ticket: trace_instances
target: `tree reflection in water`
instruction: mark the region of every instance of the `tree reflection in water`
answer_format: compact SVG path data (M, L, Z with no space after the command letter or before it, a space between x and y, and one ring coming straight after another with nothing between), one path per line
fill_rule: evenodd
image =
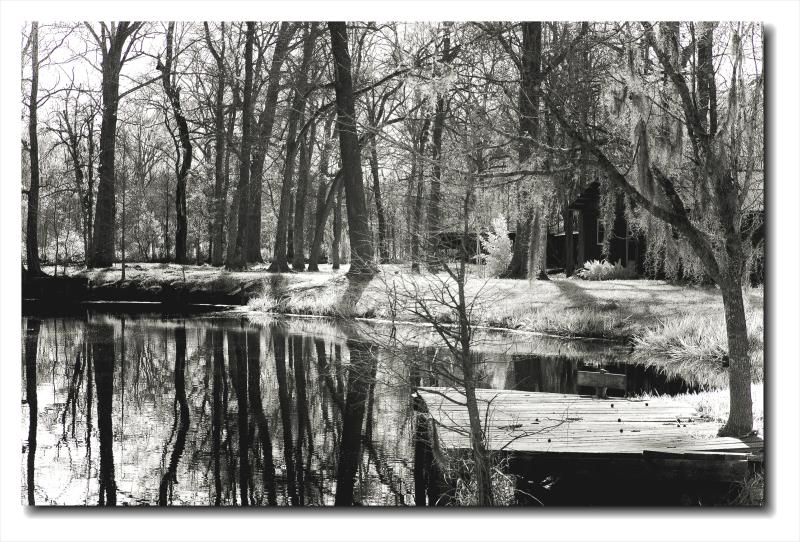
M37 384L37 355L41 321L29 317L26 328L25 362L26 400L29 414L28 421L27 456L26 478L27 488L27 501L29 505L35 505L35 459L37 444L38 407Z
M121 317L90 314L87 319L47 318L25 320L24 389L28 404L22 407L28 432L23 463L23 502L64 504L257 505L441 505L444 488L429 449L415 445L415 434L428 440L430 429L416 423L410 398L412 386L437 384L427 367L435 351L427 346L409 348L400 360L352 329L331 322L294 320L256 324L241 319L125 317L124 331ZM518 387L571 386L570 372L536 365L538 359L497 355L487 377L487 386ZM409 358L420 368L409 377Z
M89 327L92 343L92 355L94 363L95 381L97 396L97 420L99 433L100 449L99 497L98 505L103 506L115 506L117 499L117 490L115 478L114 453L113 449L114 441L112 416L113 408L115 357L114 327L106 323L98 323Z
M175 350L174 379L175 399L178 409L176 413L175 424L177 424L177 432L174 446L170 458L168 467L161 480L159 491L158 505L165 506L172 501L172 492L173 484L177 483L177 468L186 443L186 437L190 422L189 408L186 395L185 382L186 352L186 330L184 325L180 325L174 330Z
M277 500L275 476L275 467L273 457L273 446L268 421L263 408L261 385L261 352L260 343L261 335L254 329L247 332L248 368L249 385L248 389L250 406L260 440L262 454L261 459L262 479L263 489L267 495L267 503L271 506L277 505Z

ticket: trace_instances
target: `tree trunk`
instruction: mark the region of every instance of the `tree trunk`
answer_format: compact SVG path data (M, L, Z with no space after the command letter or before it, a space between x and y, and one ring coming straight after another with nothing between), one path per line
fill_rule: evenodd
M351 259L349 274L356 275L361 274L370 275L375 272L371 234L367 220L367 211L361 167L360 147L357 134L355 106L346 24L342 22L328 22L331 38L331 47L336 72L335 83L337 110L337 122L340 144L340 153L342 164L350 241Z
M271 272L289 272L288 257L287 233L290 228L291 212L291 198L296 156L299 142L297 137L298 125L304 111L306 99L305 95L306 91L309 65L313 53L315 32L316 27L313 23L306 30L303 46L303 57L296 76L296 86L288 116L286 143L286 156L284 164L283 179L276 229L276 237L272 261L268 269Z
M298 182L296 190L296 196L294 208L294 237L293 239L294 251L292 262L292 266L295 271L301 271L305 270L305 256L304 252L305 238L305 213L307 194L310 183L310 168L313 155L314 140L316 131L315 126L312 124L306 141L301 143L299 161Z
M230 159L232 150L229 144L226 143L224 153L224 182L221 193L221 200L222 206L218 210L220 214L218 218L221 225L219 229L216 233L215 245L219 244L220 258L224 252L227 257L231 257L235 243L238 221L238 191L235 191L230 206L227 202L227 196L230 187L231 173ZM227 122L226 133L226 141L232 141L235 126L236 114L236 109L231 107Z
M122 63L122 56L126 41L140 25L140 23L119 22L116 30L107 40L103 41L103 49L101 66L102 74L102 116L100 136L99 169L99 177L93 238L92 267L111 267L115 254L114 238L115 228L115 160L117 113L119 102L119 80Z
M318 187L315 205L314 232L309 253L309 260L308 271L319 271L318 265L319 251L324 233L326 219L323 222L323 217L326 195L328 187L323 180L320 180Z
M446 100L444 94L440 92L437 96L432 134L433 174L431 178L430 190L427 213L427 223L428 229L426 237L426 251L428 268L435 270L439 267L438 263L439 241L442 234L441 213L441 188L442 156L442 138L445 121L446 109ZM442 49L442 61L447 63L450 56L450 43L449 28L445 27Z
M753 424L751 385L752 381L746 318L743 300L741 274L731 272L721 281L720 288L722 294L728 343L730 411L727 423L719 431L720 436L743 436L752 432Z
M294 223L293 219L294 215L294 200L290 194L289 202L289 206L287 220L287 227L286 244L287 248L286 257L287 261L293 259L294 253Z
M525 22L523 26L522 61L519 102L520 119L519 128L521 139L518 150L520 165L525 163L531 158L533 143L539 135L539 105L540 101L539 82L541 62L541 22ZM511 261L504 277L509 278L524 278L535 270L528 269L528 249L530 242L531 227L534 217L534 210L529 201L530 195L527 187L522 185L519 198L524 219L517 219L516 234Z
M381 262L385 262L388 258L387 233L387 227L383 202L380 185L376 138L373 133L371 137L370 156L370 165L372 176L372 182L378 225L378 248L379 258Z
M326 187L321 182L317 199L317 212L314 236L311 244L308 271L319 271L318 264L321 247L324 235L324 231L330 214L339 200L338 197L342 181L342 173L341 170L332 181L327 190L327 196L322 195ZM341 231L341 217L339 214L339 231Z
M328 217L333 205L333 201L327 201L332 195L328 190L325 180L329 175L329 159L333 141L331 134L334 118L332 114L326 121L324 129L324 140L320 157L319 174L319 185L317 195L314 232L309 253L309 271L319 271L318 264L320 250ZM333 189L336 181L334 179L329 186ZM337 179L341 179L341 170L337 175Z
M416 181L415 184L415 194L413 194L413 208L410 227L411 233L411 258L412 264L411 268L413 272L419 272L420 264L420 246L422 231L422 207L425 158L425 147L427 140L431 120L428 116L424 121L420 134L417 149L418 156L413 157L416 170L412 165L412 182Z
M427 265L432 270L436 270L438 266L439 239L442 233L442 227L440 215L441 193L442 147L442 136L445 119L445 99L442 94L437 99L432 134L432 147L433 173L430 183L430 189L427 212L427 230L425 251L427 256ZM449 38L445 37L445 52L449 47Z
M215 59L217 67L217 84L214 104L215 164L214 205L210 240L211 250L211 265L218 267L223 265L223 239L225 210L227 195L224 190L225 185L226 167L224 154L226 149L224 107L225 81L225 64L224 60L225 48L224 32L226 23L221 23L222 44L220 51L216 50L211 40L208 24L204 22L206 41L211 52ZM235 118L235 111L230 115Z
M175 244L176 262L180 264L187 264L187 234L186 197L186 184L188 173L192 163L192 149L187 122L181 107L180 96L180 88L173 79L173 63L175 59L173 55L174 29L175 22L169 22L166 39L166 50L164 64L158 68L162 75L162 83L166 94L171 106L178 130L181 152L180 168L177 173L175 206L176 210L176 240Z
M342 226L341 204L342 188L342 184L337 184L335 200L333 224L333 235L331 251L331 255L332 269L337 270L340 268L340 250Z
M87 120L87 186L86 195L87 221L87 250L84 255L86 265L88 266L90 261L93 250L93 232L94 220L93 216L94 206L94 122L95 114L93 109Z
M27 201L26 244L26 256L29 276L36 276L43 275L40 265L39 258L38 230L39 214L39 193L40 185L37 124L39 64L38 45L38 22L33 21L31 25L31 46L32 74L29 109L29 145L30 167L30 182Z
M238 209L237 231L234 248L228 250L228 260L225 268L232 269L241 269L246 267L245 251L247 246L247 221L249 214L249 201L250 197L249 188L251 137L253 79L253 50L255 30L255 22L248 21L245 40L245 54L244 63L245 79L243 93L242 136L239 180L237 189Z
M290 40L295 31L296 26L292 23L282 22L280 27L267 78L267 88L264 108L260 114L258 123L254 130L254 137L250 184L250 216L248 222L248 238L247 262L263 262L261 250L262 195L263 189L263 172L265 159L274 125L280 87L280 74L287 55Z

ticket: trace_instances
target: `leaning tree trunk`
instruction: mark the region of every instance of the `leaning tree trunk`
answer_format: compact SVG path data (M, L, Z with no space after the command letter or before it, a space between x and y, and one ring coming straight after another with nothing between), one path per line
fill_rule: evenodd
M331 38L331 48L335 66L335 83L337 110L337 122L340 144L340 153L342 165L350 240L351 262L349 273L353 275L363 274L370 275L374 273L372 238L367 220L367 209L361 170L360 146L358 141L350 55L348 51L347 31L345 22L328 22Z
M276 229L276 237L272 261L268 269L271 272L289 272L287 234L289 229L292 186L294 178L295 161L299 143L297 135L299 122L305 107L306 98L307 74L314 46L315 26L311 25L304 38L303 55L296 80L296 87L292 101L287 122L286 151L286 156L284 164L283 179Z
M31 26L32 58L32 74L29 109L29 145L30 167L30 184L28 192L28 202L26 229L26 257L28 267L27 271L30 276L42 275L39 259L38 232L39 202L39 192L40 186L37 125L38 93L38 66L39 62L38 53L38 23L34 21Z
M332 181L327 191L327 196L323 196L322 192L325 188L324 184L320 184L317 202L317 211L314 235L311 245L309 259L308 271L319 271L318 265L322 242L326 225L331 212L338 203L340 209L340 192L342 180L342 172L340 171ZM336 237L336 219L334 216L334 240L338 243L338 237ZM341 219L340 210L339 213L338 231L341 232Z
M388 258L387 233L387 229L384 206L381 192L379 174L379 164L377 154L377 147L375 134L371 135L370 158L370 167L372 175L372 182L378 225L378 249L380 261L385 262Z
M182 109L180 99L180 89L173 79L173 40L175 23L170 21L167 32L165 60L163 65L159 64L158 68L161 72L163 86L170 103L177 126L181 150L181 163L177 173L175 206L176 212L176 240L175 244L176 262L180 264L187 264L187 234L186 185L189 170L192 163L192 149L187 121Z
M238 210L237 230L234 247L228 249L228 260L225 265L229 269L243 269L246 265L245 251L247 246L247 226L249 198L249 183L250 167L252 104L253 78L253 50L255 31L255 22L248 21L245 42L245 56L244 63L245 79L243 93L243 106L239 180L237 188Z
M286 22L282 22L280 27L267 78L267 88L264 108L259 117L259 121L255 129L250 184L250 216L248 222L248 233L247 262L263 262L261 254L261 224L262 208L263 172L266 153L273 130L280 87L280 73L288 52L289 42L294 32L296 25Z
M309 251L309 260L308 271L319 271L318 264L321 246L328 217L333 204L332 199L329 203L326 197L327 187L325 180L329 175L329 161L333 140L331 134L334 118L332 114L325 122L322 148L319 163L319 184L317 194L314 232ZM341 176L341 170L337 175L338 180ZM336 182L332 181L330 186L333 187ZM330 193L327 197L331 197Z

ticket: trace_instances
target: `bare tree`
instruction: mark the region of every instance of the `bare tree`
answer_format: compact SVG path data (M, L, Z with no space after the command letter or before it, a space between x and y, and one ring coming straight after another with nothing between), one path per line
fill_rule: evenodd
M182 108L180 94L181 89L178 85L174 66L177 61L177 53L174 36L175 28L175 22L169 22L166 37L166 46L164 62L158 61L157 68L161 73L163 86L171 107L177 125L180 144L178 151L180 156L180 166L177 171L175 199L176 219L176 241L175 246L176 262L182 264L187 263L187 226L186 203L186 182L192 163L192 148L187 121Z
M351 265L349 273L353 275L365 274L369 275L375 272L371 234L367 220L367 210L361 169L360 146L358 140L350 56L348 51L347 30L345 22L328 22L331 38L331 49L335 65L336 81L337 127L339 136L351 252Z
M39 259L38 229L39 223L39 197L40 181L37 119L39 74L39 41L38 22L34 21L31 25L31 31L30 40L32 73L29 108L29 122L28 129L29 135L28 150L30 158L30 185L28 189L28 203L26 229L26 249L27 271L28 275L33 277L45 274L41 270Z
M294 181L295 163L298 147L301 143L298 137L298 124L305 108L307 86L308 82L308 70L312 55L316 36L316 23L310 23L305 30L302 59L297 71L295 82L295 88L288 116L287 129L286 155L284 165L275 241L272 261L268 269L271 272L285 272L289 271L287 251L287 231L290 226L290 213L292 186Z
M214 216L212 228L212 244L211 265L220 267L223 263L223 239L226 196L227 191L223 192L225 185L225 121L224 103L226 70L225 69L225 22L220 23L221 44L218 49L212 41L208 23L204 22L205 39L208 48L216 62L216 84L214 108L214 125L215 145L214 149L215 163L214 208Z
M239 179L235 201L238 207L236 236L233 245L228 247L226 267L230 269L241 269L246 266L247 226L250 192L249 182L251 161L251 150L252 140L251 127L253 104L253 49L255 29L255 22L249 20L246 24L244 66L245 76L242 105L242 141L241 145Z
M99 34L88 22L84 24L93 37L101 52L102 86L102 117L100 137L99 170L99 178L93 237L92 256L89 263L90 267L110 267L114 258L115 198L115 158L117 115L120 97L119 82L121 69L128 59L143 23L122 21L108 25L102 21Z
M274 127L280 87L280 79L281 71L289 51L289 43L296 30L298 25L282 22L280 26L267 77L267 87L264 107L254 128L254 143L251 170L251 198L248 238L247 262L259 262L263 261L261 254L261 224L263 180L263 173L266 154Z

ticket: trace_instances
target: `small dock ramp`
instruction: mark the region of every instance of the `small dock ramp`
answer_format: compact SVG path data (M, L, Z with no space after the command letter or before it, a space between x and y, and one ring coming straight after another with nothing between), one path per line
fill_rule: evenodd
M603 398L575 395L505 390L478 389L477 398L488 447L492 451L511 453L518 458L534 457L538 460L577 461L607 465L616 461L622 464L660 466L665 476L704 473L712 478L744 476L751 462L761 462L764 441L759 437L737 438L721 438L716 436L720 424L699 417L693 406L670 399L647 399ZM456 388L420 388L417 392L435 430L438 444L442 449L456 450L470 448L469 421L463 393Z

